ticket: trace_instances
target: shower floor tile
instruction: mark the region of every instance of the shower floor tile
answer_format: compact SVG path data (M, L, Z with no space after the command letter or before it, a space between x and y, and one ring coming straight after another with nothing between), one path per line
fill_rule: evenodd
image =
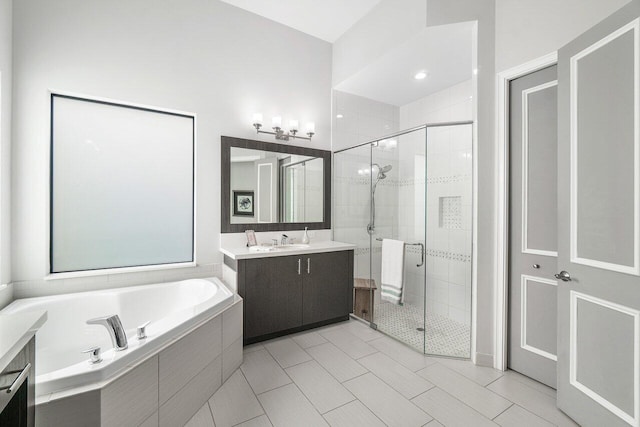
M424 310L420 307L409 304L405 304L401 306L386 302L375 305L375 322L379 330L395 338L400 340L422 352L424 350L426 354L440 355L464 358L470 358L470 328L446 317L427 313L425 322L423 318ZM420 331L416 329L425 327L425 331Z

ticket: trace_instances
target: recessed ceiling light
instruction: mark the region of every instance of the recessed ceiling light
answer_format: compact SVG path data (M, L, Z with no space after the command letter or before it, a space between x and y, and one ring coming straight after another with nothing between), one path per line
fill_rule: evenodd
M421 80L426 78L427 77L427 73L425 71L421 71L417 73L416 73L414 77L417 80Z
M337 113L336 118L340 119L343 118L343 115L341 114L338 114Z

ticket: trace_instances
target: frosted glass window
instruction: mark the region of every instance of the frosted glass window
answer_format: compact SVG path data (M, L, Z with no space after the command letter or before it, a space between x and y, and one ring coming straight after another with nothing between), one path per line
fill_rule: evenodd
M194 117L192 116L53 94L51 98L51 208L50 271L54 273L190 262L194 261Z

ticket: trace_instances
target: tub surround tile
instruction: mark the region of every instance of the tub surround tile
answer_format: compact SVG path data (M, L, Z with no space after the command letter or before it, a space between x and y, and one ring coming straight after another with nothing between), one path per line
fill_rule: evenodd
M339 381L343 382L369 372L361 365L331 343L327 343L309 348L306 351L324 368Z
M254 392L254 393L259 394L290 383L291 381L285 372L267 351L266 349L261 349L244 355L244 361L240 368Z
M160 406L159 415L159 427L170 427L184 425L207 401L218 389L222 384L221 374L222 368L221 357L219 356L195 376L193 380L172 396L170 399Z
M153 414L144 421L139 427L158 427L159 423L159 416L158 412L156 412Z
M235 301L232 306L223 313L222 318L222 344L223 348L226 348L242 336L243 326L243 300Z
M390 426L417 427L421 427L433 419L430 416L393 389L370 372L359 377L344 383L345 387L350 391L379 418L386 424Z
M412 402L430 414L438 421L444 425L463 427L469 426L480 427L494 427L497 425L481 414L439 388L435 388L413 399Z
M161 351L159 361L159 399L161 405L165 402L222 353L222 323L221 316L217 316L188 335Z
M39 427L57 427L61 426L70 427L84 427L88 425L100 425L101 419L100 394L100 389L88 392L78 394L46 403L37 407L36 414L36 425Z
M331 426L332 427L385 427L385 424L363 404L360 401L356 400L340 407L325 414L324 417Z
M460 400L486 417L492 419L507 409L512 403L499 395L481 386L458 373L447 368L439 364L434 364L418 372L419 375L425 378L443 390Z
M216 427L213 420L211 412L208 405L204 404L198 411L187 423L184 427Z
M314 360L286 368L286 372L303 393L321 414L325 413L354 400L356 398Z
M294 384L290 384L258 395L258 399L264 408L268 417L277 427L297 427L301 426L310 427L323 427L328 425L322 417Z
M223 381L226 381L241 365L243 361L243 355L242 340L243 342L242 336L233 343L223 350L222 357L222 375Z
M105 427L117 427L128 424L137 425L141 423L158 410L158 356L154 356L103 388L101 394L101 425Z
M264 414L263 409L244 376L240 370L236 370L232 375L209 400L209 406L213 414L216 427L230 427Z
M307 353L290 338L280 338L264 344L266 349L279 364L283 368L287 368L313 359Z

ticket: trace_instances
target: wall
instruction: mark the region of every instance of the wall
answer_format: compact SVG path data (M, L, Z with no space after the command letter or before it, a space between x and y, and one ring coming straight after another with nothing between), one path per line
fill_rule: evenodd
M11 280L11 210L10 206L11 166L11 125L12 107L11 103L12 97L12 0L0 0L0 128L0 309L12 299L12 286L8 285Z
M334 86L363 68L374 60L425 28L426 22L426 0L382 0L366 15L336 41L333 46L333 82Z
M553 52L630 1L627 0L496 0L496 71L500 72Z
M13 192L13 274L16 296L24 296L102 288L186 277L219 274L222 257L219 252L220 210L220 135L227 135L276 142L272 137L257 137L251 126L251 114L256 111L262 112L266 119L281 113L285 122L294 115L300 122L315 121L317 133L312 142L291 143L323 149L330 149L331 44L216 0L188 0L179 2L148 0L132 2L107 2L79 0L27 0L14 3L14 51ZM95 277L90 279L41 282L47 271L48 245L48 176L49 112L48 93L50 89L91 95L197 113L197 260L200 267L194 269Z

